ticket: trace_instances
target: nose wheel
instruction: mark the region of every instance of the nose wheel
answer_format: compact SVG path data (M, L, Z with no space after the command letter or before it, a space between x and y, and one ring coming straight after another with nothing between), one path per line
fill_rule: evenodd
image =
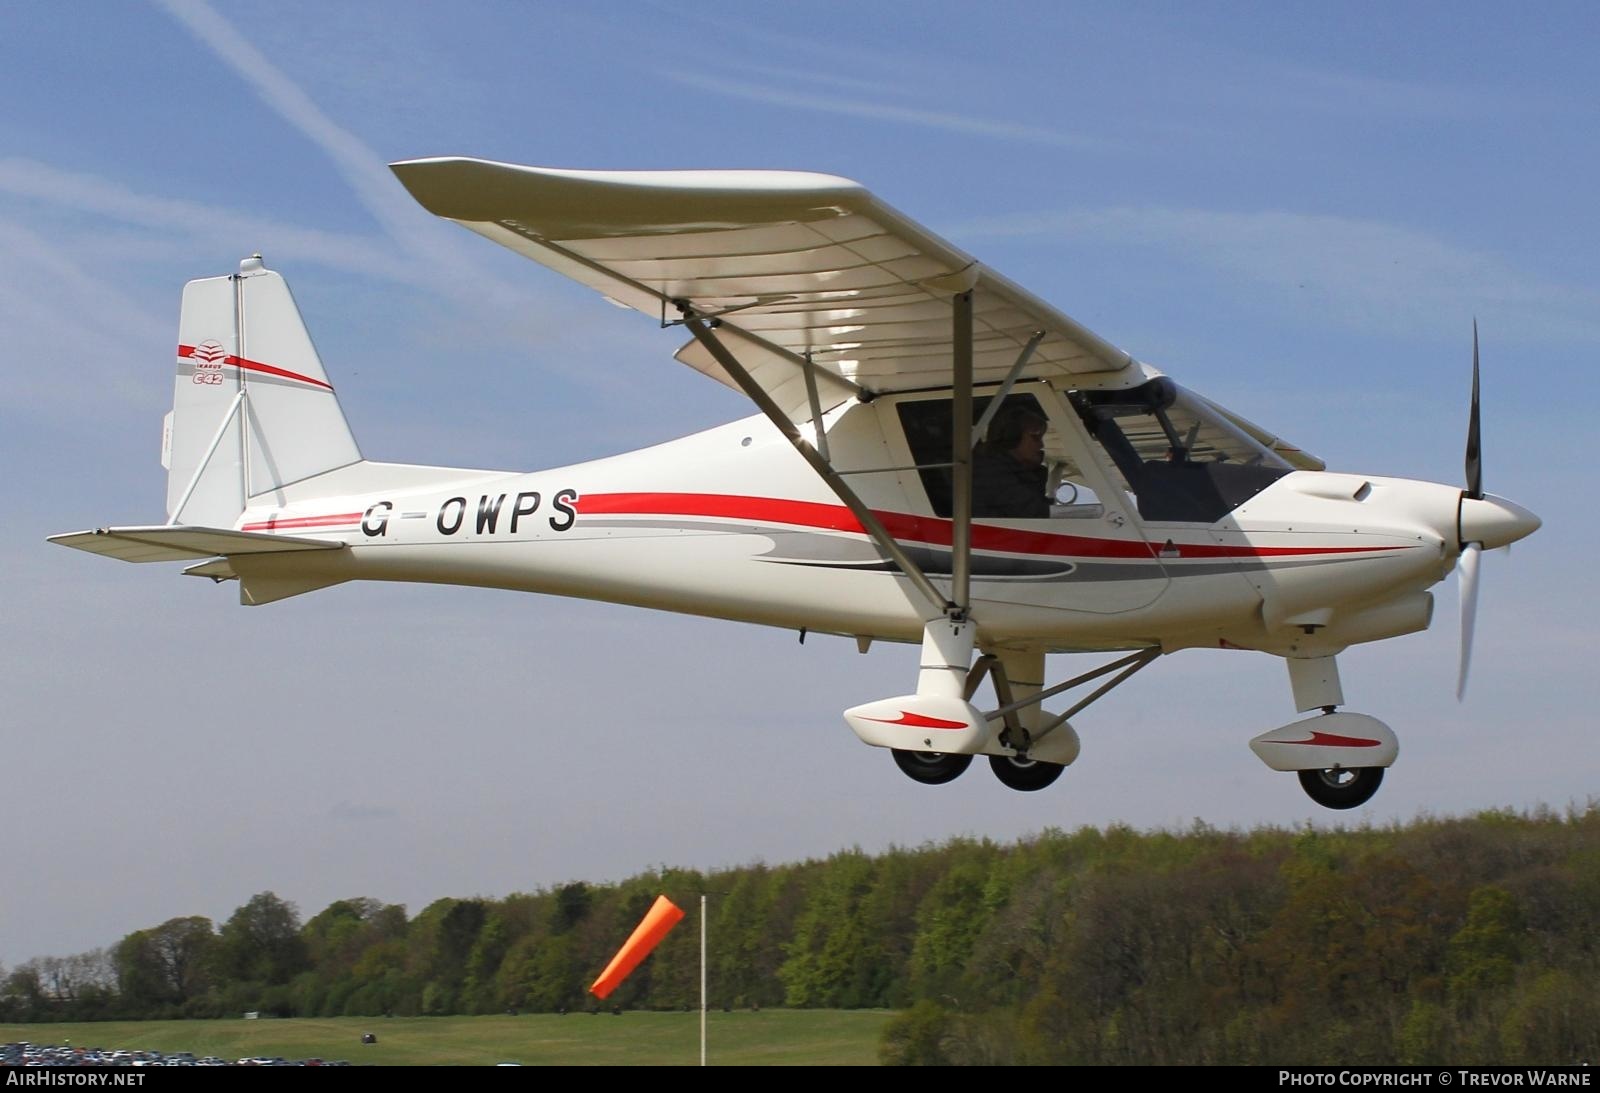
M1303 789L1314 802L1327 808L1343 810L1357 807L1369 801L1382 784L1384 769L1380 767L1361 768L1337 768L1322 770L1304 770L1297 772Z

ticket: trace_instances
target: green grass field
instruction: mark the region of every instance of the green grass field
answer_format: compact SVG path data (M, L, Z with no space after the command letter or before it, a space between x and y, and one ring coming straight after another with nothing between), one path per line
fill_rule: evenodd
M185 1051L232 1060L256 1055L347 1060L358 1065L488 1065L511 1061L528 1065L697 1065L699 1058L699 1025L696 1013L627 1012L620 1016L590 1014L419 1018L359 1018L120 1022L69 1024L0 1025L0 1042L29 1041L111 1049ZM713 1065L876 1065L879 1031L891 1015L889 1011L769 1010L708 1014L709 1062ZM363 1046L360 1034L371 1031L379 1043Z

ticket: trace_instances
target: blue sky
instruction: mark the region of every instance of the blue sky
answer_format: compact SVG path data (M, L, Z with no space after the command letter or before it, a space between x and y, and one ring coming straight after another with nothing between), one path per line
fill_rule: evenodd
M387 172L387 161L445 153L590 168L775 167L845 174L1143 360L1347 470L1460 482L1472 318L1483 328L1486 482L1545 517L1539 535L1487 561L1472 689L1454 703L1455 584L1440 585L1434 629L1341 658L1349 705L1395 726L1403 752L1380 796L1356 820L1588 803L1600 782L1592 729L1595 583L1583 559L1597 532L1586 471L1600 342L1594 53L1600 16L1591 6L1027 4L450 4L12 4L0 18L0 361L0 444L11 517L0 530L4 691L0 962L81 951L180 914L222 916L264 888L313 911L355 894L404 903L622 876L660 863L708 867L980 834L1005 839L1050 826L1323 823L1335 820L1248 753L1247 738L1294 716L1283 665L1259 654L1189 652L1160 663L1078 720L1084 756L1050 792L1012 795L980 772L941 790L913 785L843 728L839 710L910 686L912 650L855 651L853 643L572 601L469 590L352 585L254 610L171 567L128 567L45 545L48 533L161 519L160 419L169 405L179 287L259 251L290 280L366 456L411 462L531 469L632 449L745 415L741 399L670 361L678 337L415 207Z

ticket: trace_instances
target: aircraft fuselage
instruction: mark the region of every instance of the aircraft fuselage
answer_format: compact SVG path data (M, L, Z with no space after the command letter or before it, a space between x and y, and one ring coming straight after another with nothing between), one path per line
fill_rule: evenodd
M854 519L771 425L758 416L642 451L557 469L523 474L362 463L291 485L253 502L236 525L241 530L339 539L348 550L233 559L247 602L267 602L313 577L320 584L356 579L457 584L582 597L799 629L916 641L934 611L885 560ZM1064 511L1051 520L981 519L974 523L973 602L984 644L1020 643L1060 650L1227 645L1299 653L1423 629L1432 611L1428 588L1450 570L1459 489L1429 483L1304 471L1289 473L1213 525L1143 520L1108 482L1090 512ZM941 588L949 571L951 522L935 515L902 470L859 475L857 489ZM878 408L858 404L828 415L835 460L882 468L894 458Z

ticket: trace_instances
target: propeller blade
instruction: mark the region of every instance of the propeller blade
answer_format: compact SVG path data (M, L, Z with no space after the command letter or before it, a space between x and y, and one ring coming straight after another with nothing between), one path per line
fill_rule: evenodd
M1464 544L1459 560L1460 634L1460 656L1457 695L1458 701L1463 697L1469 673L1479 587L1479 569L1482 547L1479 543Z
M1473 324L1473 373L1468 435L1465 460L1467 496L1473 499L1483 499L1482 471L1480 437L1479 355L1478 334L1475 318Z

